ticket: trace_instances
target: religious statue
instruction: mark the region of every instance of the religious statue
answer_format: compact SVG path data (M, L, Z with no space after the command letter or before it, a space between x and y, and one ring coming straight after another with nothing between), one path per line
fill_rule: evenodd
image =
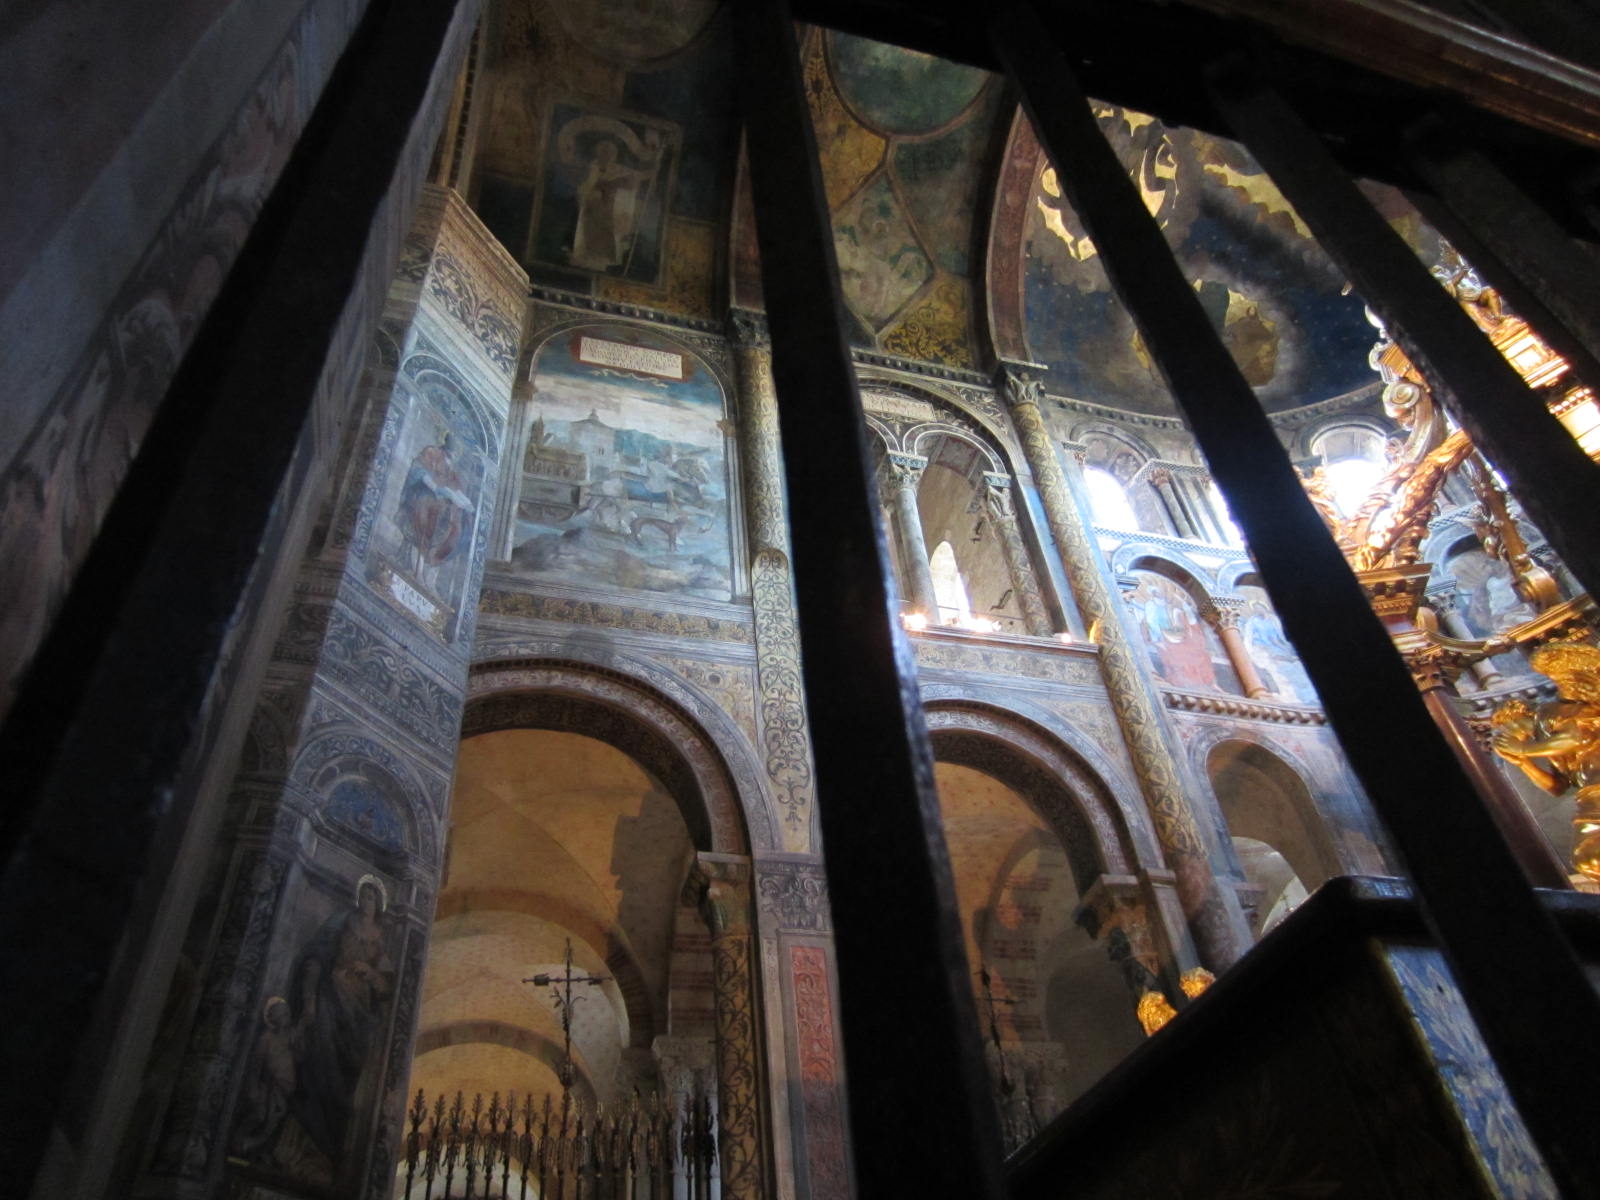
M1531 666L1554 681L1560 698L1531 707L1516 698L1503 704L1493 716L1493 747L1498 754L1517 765L1536 785L1556 796L1576 787L1574 866L1587 878L1600 885L1600 648L1581 642L1554 642L1537 649L1530 657Z

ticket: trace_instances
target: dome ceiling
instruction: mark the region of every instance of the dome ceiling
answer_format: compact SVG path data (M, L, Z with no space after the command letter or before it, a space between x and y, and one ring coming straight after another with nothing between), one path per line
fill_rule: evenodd
M1366 358L1375 337L1360 298L1346 292L1345 280L1262 171L1238 144L1188 129L1169 129L1147 115L1100 105L1100 125L1114 146L1246 379L1270 410L1320 401L1368 386L1375 380ZM1113 294L1102 263L1043 154L1034 154L1022 241L1023 332L1029 358L1050 367L1050 390L1072 397L1140 412L1171 412L1172 401L1130 317Z
M1053 393L1137 412L1172 413L1173 404L1131 320L1111 291L1101 262L1000 79L972 67L814 27L800 32L801 71L814 122L853 343L859 347L949 366L981 369L999 353L1047 365ZM729 7L705 0L644 5L618 0L503 0L488 20L479 93L482 113L471 192L478 212L539 283L685 315L718 318L726 302L760 303L748 186L736 167L738 152ZM1350 393L1375 382L1366 358L1374 339L1359 300L1249 156L1234 143L1103 105L1099 118L1246 376L1270 409L1278 410Z

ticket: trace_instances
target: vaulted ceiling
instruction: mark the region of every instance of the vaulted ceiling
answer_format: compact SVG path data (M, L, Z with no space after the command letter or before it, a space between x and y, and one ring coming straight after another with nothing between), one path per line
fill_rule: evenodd
M831 29L801 27L798 52L814 121L852 342L861 348L957 368L987 369L997 353L1045 365L1051 392L1135 412L1171 413L1173 403L1005 82L984 69ZM469 196L486 222L541 284L686 316L718 320L728 304L759 305L760 287L750 205L740 161L730 9L714 0L499 0L486 20L477 88L479 129ZM1102 123L1237 360L1269 409L1283 409L1370 388L1375 378L1365 359L1375 337L1357 298L1243 147L1222 137L1192 78L1168 61L1187 37L1197 57L1223 52L1225 26L1182 6L1151 24L1144 63L1112 37L1126 18L1098 2L1084 6L1080 35L1101 38L1086 75L1109 100L1096 106ZM866 28L891 28L920 44L960 48L961 5L939 5L920 13L885 1L858 6L801 5L801 11ZM1437 244L1391 190L1383 196L1423 254L1437 254ZM1388 95L1377 76L1360 98L1336 111L1370 122ZM1142 96L1198 126L1169 126L1125 104ZM984 64L982 28L974 25L965 56Z

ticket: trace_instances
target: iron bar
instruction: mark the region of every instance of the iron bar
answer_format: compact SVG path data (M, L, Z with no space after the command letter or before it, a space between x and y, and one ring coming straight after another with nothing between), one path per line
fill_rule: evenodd
M1117 292L1134 317L1251 547L1272 600L1315 685L1348 757L1412 871L1431 925L1550 1169L1571 1195L1600 1195L1585 1106L1571 1103L1600 1073L1600 1051L1578 1031L1600 1027L1600 1004L1562 937L1545 916L1461 767L1442 739L1389 639L1305 492L1270 422L1218 336L1122 164L1101 133L1070 62L1031 7L1017 4L995 14L993 36L1066 194L1092 237ZM1252 110L1240 124L1258 158L1277 179L1282 158L1311 153L1271 115ZM1444 299L1441 289L1422 271L1431 299ZM1363 205L1339 190L1333 204ZM1300 190L1278 180L1298 208Z
M950 1195L997 1199L1002 1193L998 1120L992 1108L933 780L932 760L907 637L898 624L860 401L847 345L832 232L787 0L747 0L735 6L736 51L789 502L806 702L816 764L817 801L836 935L840 1007L858 1194L863 1196Z

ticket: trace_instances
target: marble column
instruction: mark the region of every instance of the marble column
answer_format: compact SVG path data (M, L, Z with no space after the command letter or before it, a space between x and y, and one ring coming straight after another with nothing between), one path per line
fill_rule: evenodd
M1236 673L1245 695L1250 698L1270 697L1272 693L1265 684L1249 654L1239 627L1242 614L1242 601L1234 598L1212 598L1209 604L1203 605L1200 610L1201 617L1216 630L1225 652Z
M722 1200L760 1200L768 1194L763 1148L762 1083L758 1057L752 875L750 862L740 857L703 853L698 856L689 881L711 934L718 1084L718 1109Z
M1164 719L1102 567L1099 555L1073 497L1041 409L1043 393L1040 381L1008 366L1000 387L1021 441L1078 606L1096 634L1103 679L1168 865L1175 872L1178 896L1204 965L1220 973L1249 948L1250 934L1234 895L1217 884L1201 827L1184 791L1181 772L1164 736Z
M903 575L905 611L920 612L926 616L930 625L942 624L918 507L917 490L928 459L918 456L889 451L885 456L880 468L879 482L899 550Z
M1014 593L1023 609L1025 629L1030 636L1049 637L1054 633L1041 596L1031 562L1021 535L1013 500L1012 481L1009 475L985 472L984 477L984 506L990 525L999 540L1008 568Z

